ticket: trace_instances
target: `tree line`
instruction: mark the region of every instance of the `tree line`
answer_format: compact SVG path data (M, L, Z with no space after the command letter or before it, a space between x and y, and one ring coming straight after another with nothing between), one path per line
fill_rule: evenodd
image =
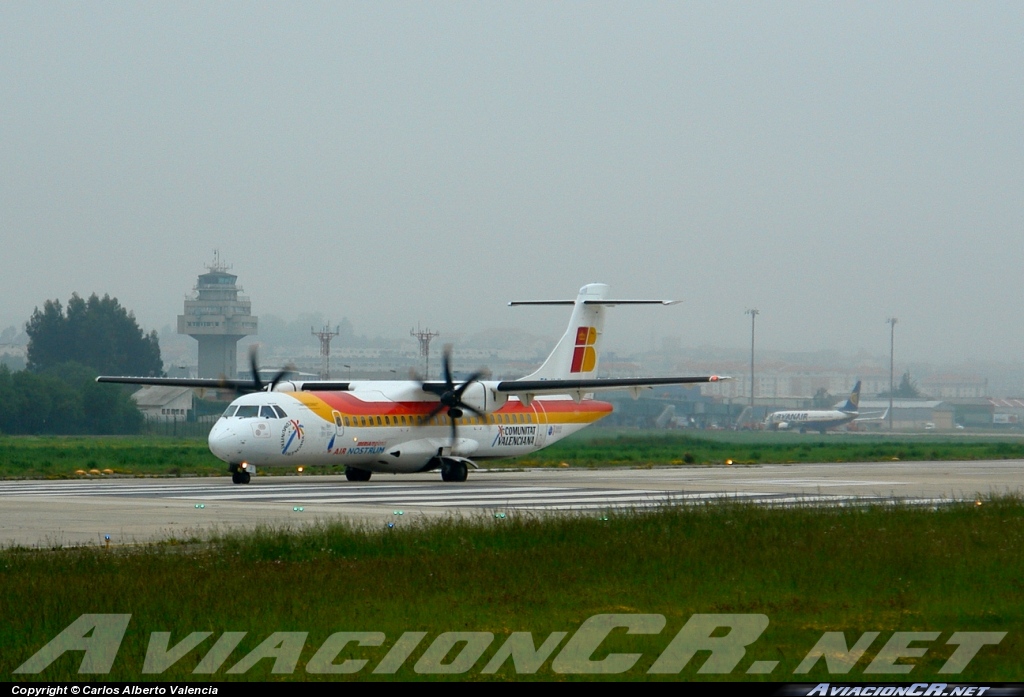
M132 434L140 432L144 424L144 418L127 391L116 385L95 383L96 370L77 363L63 363L38 372L29 370L13 372L5 366L0 366L0 433L16 435L31 434Z
M892 395L895 398L900 398L913 399L925 397L918 387L916 382L911 379L909 371L906 371L902 376L901 380L898 386L893 390ZM886 390L878 394L878 398L889 398L889 391Z
M120 305L117 299L106 295L101 299L94 293L86 301L74 293L69 301L65 311L58 300L47 300L41 311L37 308L26 325L26 332L29 338L27 353L29 370L40 371L66 362L76 362L105 374L115 374L139 376L160 376L163 370L158 338L155 330L146 335L136 322L134 315Z
M36 308L26 325L28 338L26 370L14 371L0 365L0 434L128 434L141 432L145 419L130 396L131 389L116 385L95 383L98 374L146 376L163 375L157 332L144 333L131 313L114 298L93 294L86 300L74 293L64 308L58 300L46 300L42 309Z

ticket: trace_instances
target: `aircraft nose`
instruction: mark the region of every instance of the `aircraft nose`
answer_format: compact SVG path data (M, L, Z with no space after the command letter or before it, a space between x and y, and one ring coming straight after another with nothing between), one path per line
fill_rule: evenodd
M221 421L214 425L209 434L208 439L208 444L209 448L214 455L225 462L229 462L236 461L240 451L240 440L234 429L228 423Z

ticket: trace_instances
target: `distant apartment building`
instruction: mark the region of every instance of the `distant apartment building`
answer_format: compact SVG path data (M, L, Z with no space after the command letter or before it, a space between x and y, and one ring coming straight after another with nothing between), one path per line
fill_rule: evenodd
M755 397L759 400L811 399L822 389L837 398L848 394L857 380L862 382L861 394L866 397L888 393L890 385L888 372L875 369L842 370L774 364L755 369ZM977 376L948 374L940 374L913 380L922 396L937 399L968 399L985 397L988 393L988 381ZM750 398L750 364L729 363L718 369L718 373L730 375L732 380L705 385L702 389L703 395L735 399ZM894 378L897 388L901 377L898 373Z
M951 399L968 399L985 397L988 393L988 381L977 376L967 376L947 374L941 374L926 377L921 379L918 384L918 388L922 393L934 398Z

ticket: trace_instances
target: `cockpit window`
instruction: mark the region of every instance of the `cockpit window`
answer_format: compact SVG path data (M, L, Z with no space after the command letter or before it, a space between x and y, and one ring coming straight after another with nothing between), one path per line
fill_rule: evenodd
M222 416L224 418L228 418L234 415L237 409L237 405L229 405L225 411Z
M243 405L238 407L238 409L235 415L239 418L253 418L258 416L259 411L259 407L254 405Z
M279 417L276 412L272 406L265 405L261 407L260 414L261 418L266 418L275 419Z
M278 406L274 405L273 408L276 412L279 418L288 418L286 413L285 413L283 409Z

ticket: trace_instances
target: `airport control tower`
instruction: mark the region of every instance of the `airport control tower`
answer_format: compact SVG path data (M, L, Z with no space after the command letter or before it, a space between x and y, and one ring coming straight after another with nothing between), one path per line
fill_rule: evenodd
M248 297L239 294L241 288L236 284L237 276L227 272L230 267L222 263L216 251L213 263L207 266L208 272L199 276L194 295L185 300L184 314L178 316L178 333L191 336L198 341L198 378L237 377L237 342L244 336L257 334L257 317L251 316L251 303Z

